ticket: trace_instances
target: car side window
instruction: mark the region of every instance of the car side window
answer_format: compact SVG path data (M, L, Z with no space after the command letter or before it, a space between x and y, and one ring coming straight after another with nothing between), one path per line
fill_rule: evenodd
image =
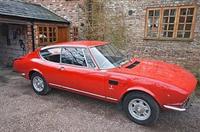
M53 62L60 63L60 59L61 49L60 47L55 47L57 48L53 48L45 49L40 51L40 55L46 60Z
M65 64L70 64L74 65L87 67L86 61L85 58L83 51L83 48L78 48L68 47L64 47L63 49L62 47L61 56L61 62Z
M85 55L86 61L89 68L95 68L96 66L92 59L91 55L88 49L87 48L83 48L85 49L83 50Z

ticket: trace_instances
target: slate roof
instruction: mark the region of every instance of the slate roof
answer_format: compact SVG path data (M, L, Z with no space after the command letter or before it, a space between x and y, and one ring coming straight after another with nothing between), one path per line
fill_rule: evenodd
M71 23L67 20L59 16L45 8L39 5L28 3L16 1L6 0L0 0L0 15L8 16L12 16L17 17L31 19L42 21L50 21L55 22L68 23L68 24Z

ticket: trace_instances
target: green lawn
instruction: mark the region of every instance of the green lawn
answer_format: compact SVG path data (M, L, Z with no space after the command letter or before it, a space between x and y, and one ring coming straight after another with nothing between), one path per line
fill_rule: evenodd
M197 86L197 89L200 90L200 79Z

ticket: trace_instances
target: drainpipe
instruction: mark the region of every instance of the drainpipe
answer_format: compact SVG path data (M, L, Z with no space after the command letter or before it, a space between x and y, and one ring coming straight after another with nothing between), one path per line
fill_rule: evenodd
M32 48L34 52L35 50L35 40L34 27L34 22L32 20L31 24L32 22L31 26L32 36Z

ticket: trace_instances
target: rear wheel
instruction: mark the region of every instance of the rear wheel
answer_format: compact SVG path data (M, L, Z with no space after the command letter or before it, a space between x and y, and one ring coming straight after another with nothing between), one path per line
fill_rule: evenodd
M42 76L42 75L36 72L34 73L33 73L31 77L31 81L32 87L36 94L41 95L45 95L49 93L51 89L48 87L48 85L45 80Z
M138 124L143 125L148 125L154 123L158 119L159 115L159 111L160 111L159 107L157 103L152 97L147 94L139 92L133 93L135 92L133 92L129 94L124 98L123 107L129 119Z

